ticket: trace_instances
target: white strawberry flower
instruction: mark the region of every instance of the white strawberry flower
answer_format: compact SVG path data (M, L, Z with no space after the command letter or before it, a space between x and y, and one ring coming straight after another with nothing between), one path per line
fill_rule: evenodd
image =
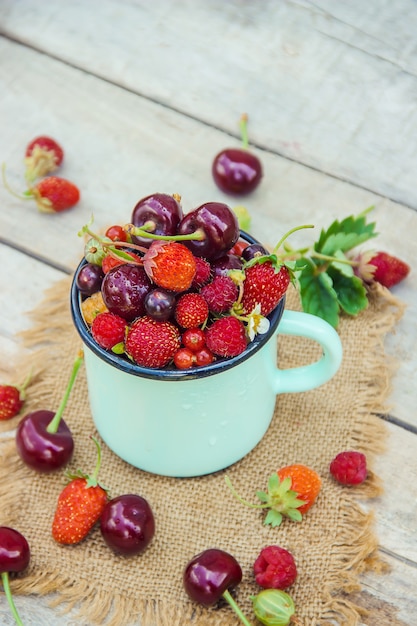
M265 334L269 329L270 323L268 319L261 314L261 306L258 302L248 317L248 321L247 332L249 337L252 342L257 334Z

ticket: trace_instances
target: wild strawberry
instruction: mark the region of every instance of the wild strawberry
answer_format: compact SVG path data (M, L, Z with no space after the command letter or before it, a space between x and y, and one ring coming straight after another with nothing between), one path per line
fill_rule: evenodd
M26 148L25 159L26 171L25 175L26 179L29 183L54 171L60 166L63 160L64 154L63 150L59 144L52 138L45 136L39 136L31 141Z
M126 320L113 313L108 312L104 312L97 315L93 321L91 328L92 335L96 342L102 347L110 350L119 344L123 344L127 327Z
M385 252L379 252L370 259L369 264L375 268L373 275L373 279L385 287L390 288L402 281L410 273L410 266L400 259Z
M271 545L262 549L254 563L253 569L256 581L262 588L285 589L292 585L295 581L297 576L297 567L293 556L288 550L276 545Z
M343 451L336 455L330 464L329 469L331 474L335 480L344 485L357 485L365 481L367 477L367 470L366 457L364 454L357 451Z
M209 313L209 309L206 301L203 296L197 293L186 293L179 298L175 309L175 319L180 326L184 328L190 328L202 326L206 321Z
M61 212L70 208L77 204L80 198L80 192L76 185L65 179L53 176L41 180L33 187L26 192L26 196L34 198L40 211L48 213Z
M21 410L23 406L25 397L23 393L16 386L10 385L0 385L0 420L7 420L17 415Z
M238 287L229 276L216 276L213 281L202 288L200 292L205 299L211 312L216 313L225 313L231 309L238 296Z
M243 289L242 305L244 314L248 314L253 311L256 305L260 304L262 315L266 316L276 307L280 300L287 290L291 279L289 271L285 265L277 266L270 259L263 262L256 261L245 269L245 279Z
M229 478L225 479L227 484L237 499L243 504L252 508L265 509L270 509L264 521L265 526L269 524L273 527L280 525L284 515L297 522L302 521L302 515L307 512L314 503L321 489L321 478L313 469L301 464L293 464L280 469L269 477L267 491L258 491L257 495L262 504L253 504L243 499L234 489Z
M232 316L225 316L215 321L206 331L206 344L210 351L218 356L225 357L233 357L243 353L247 346L247 341L244 323Z
M97 463L93 474L89 476L79 472L69 476L71 480L61 493L59 497L52 525L52 536L59 544L76 544L82 541L87 535L99 519L108 500L107 490L99 484L97 480L101 462L101 450L97 441L93 438L97 448Z
M212 269L210 263L205 259L201 257L195 257L196 267L196 271L192 283L191 288L197 290L201 288L204 285L210 281Z
M104 258L102 262L102 269L105 275L109 271L115 267L123 264L129 261L125 259L121 258L116 258L108 253ZM140 256L132 252L126 252L126 254L130 256L134 262L139 263L137 264L142 264L142 260Z
M175 292L181 292L189 289L195 276L196 268L196 263L195 258L191 251L184 245L180 243L172 241L167 242L158 240L154 240L142 259L144 268L148 276L156 285Z
M149 316L144 316L135 320L130 327L128 331L125 343L125 349L127 354L138 364L145 367L154 368L161 368L168 364L173 359L175 352L180 348L180 334L177 327L169 321L157 321Z
M101 291L99 291L86 298L81 304L81 309L83 317L85 321L88 325L92 324L95 317L100 313L109 311L104 303L103 298Z

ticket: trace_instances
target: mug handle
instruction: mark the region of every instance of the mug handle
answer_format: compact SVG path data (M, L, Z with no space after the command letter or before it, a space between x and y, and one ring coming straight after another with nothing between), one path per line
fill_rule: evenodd
M341 364L343 351L340 339L334 328L324 320L314 315L302 312L285 310L276 332L282 334L300 336L315 340L323 347L323 355L318 361L308 365L286 369L278 369L275 378L275 393L302 392L317 388L332 378L338 370Z

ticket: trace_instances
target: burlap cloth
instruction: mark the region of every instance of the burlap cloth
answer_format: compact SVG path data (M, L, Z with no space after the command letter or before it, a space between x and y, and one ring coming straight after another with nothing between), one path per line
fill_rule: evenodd
M339 330L345 352L342 367L333 380L315 391L278 396L275 417L264 439L249 455L226 471L238 492L256 503L255 490L265 489L268 476L280 466L299 461L316 469L324 479L321 495L300 524L286 519L278 529L263 526L263 512L245 507L234 498L224 483L225 470L202 478L181 479L160 477L132 468L114 455L104 444L101 477L113 496L131 492L143 495L153 507L157 528L153 542L142 555L130 559L115 556L104 544L98 526L79 546L58 546L51 537L51 523L59 492L65 483L64 471L42 476L27 469L16 455L13 437L0 440L0 497L1 523L16 526L28 539L32 552L31 564L25 573L11 580L13 593L40 594L55 592L57 611L79 605L78 624L96 624L157 626L208 625L236 626L239 622L227 605L206 610L189 601L182 587L182 571L189 558L208 547L219 547L232 553L243 567L243 580L235 595L240 606L255 625L249 596L259 591L253 579L252 564L262 547L275 543L293 552L299 571L296 583L288 590L296 604L298 617L303 626L324 626L331 622L351 626L361 622L361 609L352 602L348 594L358 589L358 577L373 557L377 547L372 513L367 513L356 499L374 497L380 488L373 472L360 488L344 488L332 481L328 471L329 461L342 449L356 449L366 452L371 469L373 456L382 450L385 431L378 413L384 413L391 371L382 342L401 314L401 305L386 290L380 290L370 298L370 306L355 319L343 317ZM72 326L69 308L69 282L67 278L48 293L45 301L33 314L33 328L22 336L33 357L25 357L18 374L34 369L25 412L43 408L57 410L81 341ZM75 437L75 455L70 467L92 471L96 453L88 436L95 432L89 410L84 368L81 369L64 416ZM319 355L317 345L303 338L283 337L278 340L281 368L309 362ZM297 294L291 290L286 301L288 309L299 309ZM19 417L0 426L4 430L15 428Z

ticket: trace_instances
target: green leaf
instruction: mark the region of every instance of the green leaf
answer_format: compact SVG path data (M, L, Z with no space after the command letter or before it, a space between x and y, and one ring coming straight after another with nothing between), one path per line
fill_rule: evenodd
M293 521L300 522L302 521L302 516L301 512L297 509L290 509L287 513L288 517Z
M340 306L347 314L354 316L367 307L368 303L367 295L365 287L361 279L355 276L347 276L341 273L338 268L333 266L327 270L333 281L333 287L337 294L337 298Z
M333 255L340 250L345 252L363 243L371 238L376 236L375 229L375 222L366 224L366 215L362 214L358 216L350 216L341 221L335 220L327 230L322 229L319 239L313 247L316 251L326 255Z
M265 525L270 525L273 527L279 526L281 523L283 518L282 514L277 511L273 510L270 510L266 516L264 522Z
M328 322L336 329L339 321L339 306L337 294L333 287L332 278L324 271L323 271L313 263L310 260L299 275L298 280L302 307L304 311L320 317Z
M347 262L347 257L343 252L339 250L340 251L336 251L334 255L336 259L340 259L340 262L336 261L332 261L332 266L336 268L343 274L346 276L353 276L354 274L353 266Z

